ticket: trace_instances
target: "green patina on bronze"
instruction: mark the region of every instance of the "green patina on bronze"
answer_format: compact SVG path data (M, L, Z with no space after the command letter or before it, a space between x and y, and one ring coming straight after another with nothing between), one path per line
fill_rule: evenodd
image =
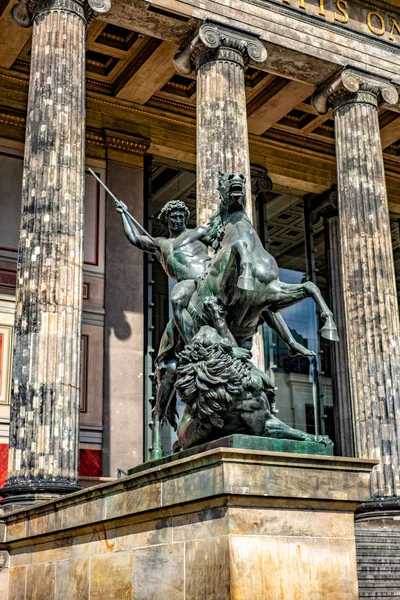
M295 342L279 311L309 297L315 300L322 322L321 335L331 340L338 340L332 313L323 299L317 286L312 283L287 284L280 281L278 265L273 257L266 251L246 213L246 182L244 176L238 173L226 174L220 173L219 188L221 203L209 226L190 230L186 229L188 210L182 201L168 202L159 216L169 228L169 238L154 238L141 235L127 213L125 205L117 201L117 210L121 213L125 232L132 244L156 255L168 275L178 280L171 297L174 317L165 330L155 364L157 372L158 388L154 410L156 429L163 420L168 420L177 431L178 440L174 443L174 451L181 451L235 434L242 434L243 440L255 435L254 440L267 439L265 449L291 452L332 455L332 442L325 436L315 436L288 426L275 416L275 392L272 380L251 362L252 340L263 320L278 333L288 346L290 353L310 356L314 353ZM186 406L179 426L176 422L176 391ZM157 447L153 449L152 458L160 458L162 451L156 430ZM212 258L208 255L207 246L215 251Z

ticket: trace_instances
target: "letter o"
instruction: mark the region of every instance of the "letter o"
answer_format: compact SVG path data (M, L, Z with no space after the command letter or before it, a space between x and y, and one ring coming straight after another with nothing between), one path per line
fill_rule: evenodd
M380 13L376 12L369 12L367 16L367 24L370 31L374 34L378 36L381 36L385 34L386 29L385 22L383 18ZM375 28L372 24L372 17L374 16L380 21L381 27L380 29Z

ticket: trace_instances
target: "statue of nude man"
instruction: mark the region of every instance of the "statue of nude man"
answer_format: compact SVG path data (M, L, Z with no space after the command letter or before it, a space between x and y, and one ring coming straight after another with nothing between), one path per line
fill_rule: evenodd
M186 224L191 212L182 200L174 200L167 203L160 212L159 220L168 227L170 237L159 237L152 240L148 237L140 234L138 230L126 213L127 207L122 202L116 208L121 214L125 233L129 241L138 248L144 251L155 255L159 261L167 275L178 282L172 290L171 299L175 322L182 337L186 344L189 336L185 328L185 319L183 314L187 307L190 299L195 291L195 280L204 274L211 262L211 258L203 241L208 232L207 227L198 227L194 229L187 229Z
M151 240L147 235L142 235L127 214L127 206L120 201L116 206L116 210L121 214L125 234L132 245L144 251L155 255L159 261L167 275L178 282L174 287L171 294L171 302L175 319L169 322L163 334L155 363L158 383L156 405L161 420L167 415L170 424L176 429L174 395L175 372L177 367L176 347L179 343L179 334L185 343L191 336L191 331L187 330L186 324L192 320L189 315L185 315L189 301L196 289L195 279L204 274L211 262L206 245L201 241L208 233L207 227L198 227L192 230L186 227L190 212L185 203L180 200L174 200L167 203L163 208L158 219L169 228L169 237L158 237Z

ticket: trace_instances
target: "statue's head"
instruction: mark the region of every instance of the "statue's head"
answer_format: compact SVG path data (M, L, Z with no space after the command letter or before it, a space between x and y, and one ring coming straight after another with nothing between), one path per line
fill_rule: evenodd
M243 174L235 173L227 174L220 172L218 189L220 194L222 207L228 212L233 212L238 210L242 210L245 208L246 198L246 180Z
M165 204L160 213L158 218L164 225L168 226L169 230L176 233L180 231L186 227L186 224L190 216L190 210L184 202L180 200L172 200Z

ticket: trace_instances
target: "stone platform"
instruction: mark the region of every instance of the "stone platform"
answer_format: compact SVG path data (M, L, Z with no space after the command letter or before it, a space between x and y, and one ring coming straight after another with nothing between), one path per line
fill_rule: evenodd
M229 448L216 448L146 468L118 481L87 489L51 502L5 515L0 524L0 548L3 567L0 573L0 597L9 600L108 600L112 598L135 600L352 600L358 599L354 528L354 511L358 503L369 499L369 480L374 461Z
M326 446L317 443L294 440L269 438L242 434L232 434L204 444L187 449L183 451L146 462L128 470L128 475L132 475L147 469L166 464L183 458L187 458L217 448L229 448L247 450L267 451L271 452L318 455L329 456L333 456L333 444Z

